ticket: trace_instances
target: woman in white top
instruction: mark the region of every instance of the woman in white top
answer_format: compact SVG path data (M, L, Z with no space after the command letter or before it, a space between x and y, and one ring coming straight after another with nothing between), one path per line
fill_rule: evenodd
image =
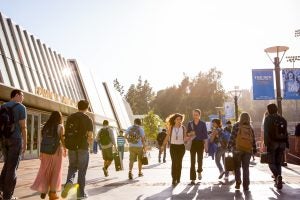
M170 152L172 163L172 168L171 172L172 176L172 183L174 186L180 183L181 172L182 168L182 163L183 157L185 153L185 148L184 143L187 139L186 134L186 129L182 124L182 123L184 119L184 115L177 113L169 116L166 120L168 128L167 135L162 146L166 145L170 138Z

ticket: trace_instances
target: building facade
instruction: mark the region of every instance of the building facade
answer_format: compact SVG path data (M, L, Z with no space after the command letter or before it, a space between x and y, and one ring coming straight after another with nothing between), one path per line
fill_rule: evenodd
M130 112L126 112L125 104L120 101L120 97L112 87L107 87L101 82L95 82L91 74L84 71L85 67L80 68L75 59L66 59L59 53L53 50L36 37L12 22L12 19L5 17L0 11L0 104L9 101L11 89L21 89L24 93L25 99L23 103L27 108L27 115L28 143L25 158L38 158L41 138L41 130L42 126L48 119L52 111L61 111L65 119L69 115L77 111L77 102L82 99L86 99L91 103L89 115L93 119L95 128L95 134L100 128L104 119L108 120L115 130L124 129L131 125L130 118ZM114 93L113 99L109 96Z

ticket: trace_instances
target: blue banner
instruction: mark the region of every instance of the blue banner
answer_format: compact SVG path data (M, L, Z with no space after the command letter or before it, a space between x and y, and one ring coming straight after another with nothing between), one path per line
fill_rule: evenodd
M275 99L274 83L273 76L273 69L254 69L252 70L253 90L253 99L256 100L271 100Z
M290 100L295 99L295 100L300 99L300 69L295 69L282 69L283 90L284 94L284 99L286 99Z

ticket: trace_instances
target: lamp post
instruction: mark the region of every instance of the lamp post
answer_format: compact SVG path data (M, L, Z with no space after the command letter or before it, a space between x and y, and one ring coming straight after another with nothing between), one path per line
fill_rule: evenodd
M225 107L216 107L216 108L218 112L218 116L221 121L222 121L222 114L221 110Z
M280 76L280 64L286 52L289 48L290 47L284 46L275 46L267 48L264 50L267 55L270 59L273 64L274 64L275 68L275 72L276 88L278 112L281 116L282 114L282 98L281 93ZM276 53L276 57L274 59L274 63L269 54L271 53ZM283 52L281 59L279 59L279 53L280 53Z
M232 97L233 95L235 107L235 120L237 123L238 119L238 98L239 98L241 94L241 90L239 90L239 86L235 86L234 89L235 90L229 91L231 95Z
M295 37L300 37L300 29L296 30L295 31Z

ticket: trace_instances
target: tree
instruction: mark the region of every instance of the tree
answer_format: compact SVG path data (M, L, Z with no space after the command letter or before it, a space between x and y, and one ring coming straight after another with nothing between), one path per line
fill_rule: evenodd
M122 97L124 94L124 86L121 85L117 78L114 80L113 81L114 87L121 95Z
M153 111L149 111L147 115L144 117L143 121L143 125L146 136L147 139L150 140L155 141L159 130L160 125L161 126L163 126L163 122L158 115L155 115Z
M160 117L164 119L170 114L177 112L185 114L187 120L191 120L192 116L192 110L199 107L202 111L202 118L207 120L209 115L216 112L216 107L222 106L224 102L225 94L221 81L222 73L215 68L211 68L208 72L199 72L197 76L193 77L189 77L185 74L179 86L173 86L165 89L158 92L155 98L151 103L151 107Z
M140 76L136 85L134 84L131 85L128 90L126 96L125 94L125 98L130 105L132 110L134 114L145 114L149 112L150 110L150 103L153 99L154 95L154 92L153 92L149 82L146 79L144 82Z

